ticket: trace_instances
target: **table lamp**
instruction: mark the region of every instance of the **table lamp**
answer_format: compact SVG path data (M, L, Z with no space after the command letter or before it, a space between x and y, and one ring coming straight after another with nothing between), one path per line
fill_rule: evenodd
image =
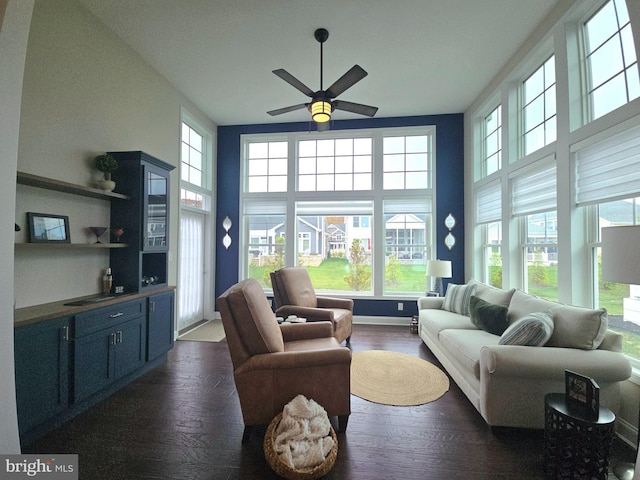
M601 238L602 280L633 285L640 285L640 225L632 226L602 227ZM619 480L640 480L640 471L634 473L635 464L624 463L614 467L614 473ZM636 297L634 301L640 302L640 298Z
M434 282L434 289L438 294L440 296L444 296L442 278L451 278L452 274L451 261L441 260L428 260L427 263L427 268L426 275L435 279Z

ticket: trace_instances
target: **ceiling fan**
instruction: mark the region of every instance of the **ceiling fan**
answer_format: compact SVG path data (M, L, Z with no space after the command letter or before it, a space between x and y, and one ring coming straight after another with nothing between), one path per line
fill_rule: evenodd
M314 32L314 37L320 44L320 90L315 92L284 69L273 70L273 73L312 99L309 103L303 103L269 111L268 114L274 116L305 108L309 110L314 121L318 123L318 130L326 130L332 113L335 109L372 117L376 114L378 108L371 106L340 100L335 100L340 94L368 75L366 71L356 64L326 90L323 89L323 43L328 39L329 33L325 28L319 28Z

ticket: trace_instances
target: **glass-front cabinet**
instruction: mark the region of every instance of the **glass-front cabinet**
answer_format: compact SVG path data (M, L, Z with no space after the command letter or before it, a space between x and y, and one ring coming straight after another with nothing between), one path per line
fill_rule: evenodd
M143 152L110 152L120 164L112 176L119 190L132 196L134 205L140 205L140 209L131 208L123 202L116 201L111 204L112 211L111 220L118 223L118 227L124 230L123 241L127 241L130 247L117 252L111 252L111 264L114 286L123 286L125 292L135 292L167 285L168 279L170 171L175 167Z
M145 208L145 217L146 233L143 239L143 250L165 250L167 247L167 230L168 212L167 208L168 198L168 177L159 172L154 171L153 167L147 166L145 173L145 196L144 200Z

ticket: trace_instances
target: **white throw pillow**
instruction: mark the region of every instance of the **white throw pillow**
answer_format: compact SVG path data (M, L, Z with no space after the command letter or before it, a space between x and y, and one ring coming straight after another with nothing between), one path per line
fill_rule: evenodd
M469 316L469 309L471 296L474 295L476 288L476 284L464 285L449 284L444 299L442 308L448 311L464 315Z
M544 346L550 339L554 329L554 323L552 313L547 311L545 312L537 312L531 313L520 319L515 322L506 329L499 340L500 345Z

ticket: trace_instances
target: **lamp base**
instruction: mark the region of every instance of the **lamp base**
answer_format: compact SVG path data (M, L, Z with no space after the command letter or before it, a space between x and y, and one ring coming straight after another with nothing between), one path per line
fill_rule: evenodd
M434 290L439 293L437 294L441 297L444 296L442 278L440 277L436 277L434 283Z

